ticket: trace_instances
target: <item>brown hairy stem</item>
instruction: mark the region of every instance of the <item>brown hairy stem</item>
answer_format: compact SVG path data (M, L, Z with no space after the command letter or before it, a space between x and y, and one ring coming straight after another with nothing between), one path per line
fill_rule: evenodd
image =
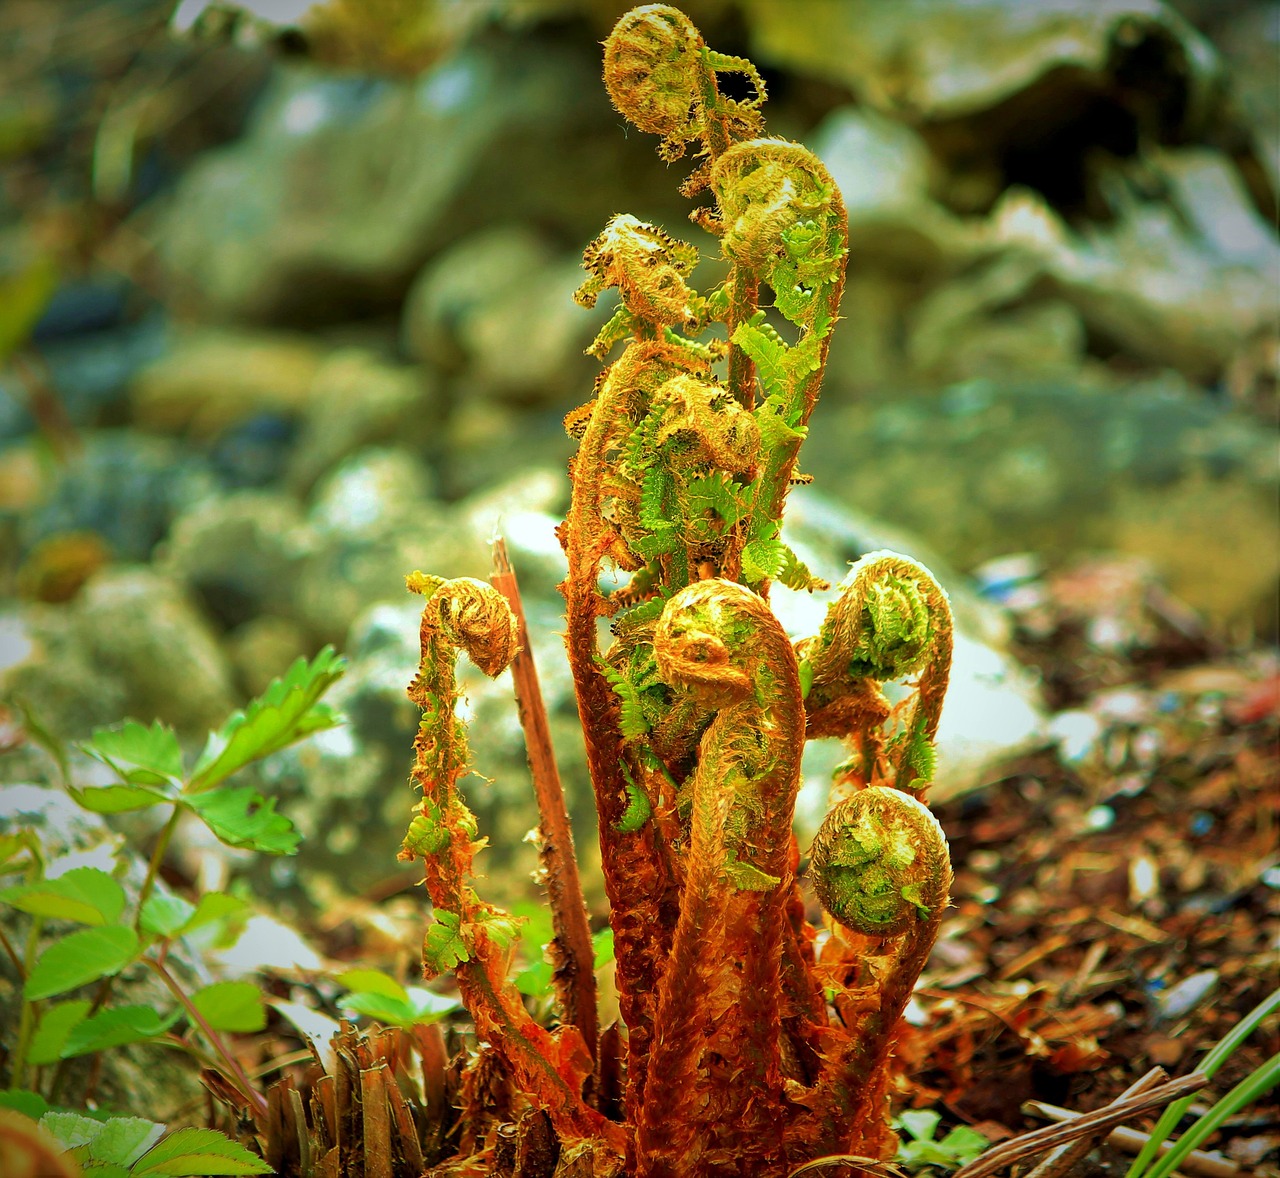
M493 586L505 597L514 617L519 648L510 666L540 818L540 862L544 870L553 923L554 984L566 1021L578 1029L590 1054L595 1058L598 1029L593 947L562 785L558 772L536 666L531 652L528 630L516 575L509 561L505 540L499 536L493 543Z

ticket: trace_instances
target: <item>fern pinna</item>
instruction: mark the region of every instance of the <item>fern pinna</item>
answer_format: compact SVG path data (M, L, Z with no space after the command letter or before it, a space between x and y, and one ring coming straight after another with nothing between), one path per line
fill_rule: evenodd
M893 553L872 553L852 568L816 637L793 644L768 607L770 584L826 589L779 536L785 501L818 393L843 286L847 230L841 197L824 165L803 146L763 134L764 83L750 62L711 51L682 12L650 4L625 14L605 44L605 81L616 108L641 129L661 136L660 156L671 162L693 147L696 166L681 191L714 198L692 218L719 238L728 277L706 295L690 286L697 248L629 215L615 216L584 254L583 306L612 288L619 303L588 351L607 363L591 400L565 419L579 446L571 465L572 503L559 533L567 557L566 638L595 798L623 1027L597 1032L591 961L583 952L581 892L550 887L557 936L552 948L561 1024L549 1031L531 1019L505 974L512 919L479 899L469 882L472 856L484 843L456 787L467 758L452 669L458 647L492 675L515 658L519 642L507 601L488 585L413 575L410 586L428 598L422 629L423 665L410 694L424 710L413 777L423 794L403 854L422 858L435 915L423 951L427 977L453 969L481 1040L467 1094L463 1151L434 1174L779 1175L823 1155L891 1156L895 1143L887 1118L888 1065L899 1018L937 934L951 883L946 841L923 801L950 662L951 624L946 595L923 566ZM809 923L791 826L805 740L837 736L849 745L808 867L826 928ZM527 1149L512 1172L496 1144L534 1123L551 1126L554 1148ZM753 92L746 101L721 94L718 75L744 74ZM880 684L906 677L915 691L891 706ZM610 618L613 641L601 650L597 621Z

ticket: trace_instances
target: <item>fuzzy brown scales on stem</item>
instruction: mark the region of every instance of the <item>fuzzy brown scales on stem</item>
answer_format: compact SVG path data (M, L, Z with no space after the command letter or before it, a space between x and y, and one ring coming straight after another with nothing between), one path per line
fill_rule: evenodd
M621 1147L623 1132L584 1102L581 1092L592 1070L591 1056L575 1027L552 1035L529 1016L517 991L506 978L514 923L507 914L480 900L468 883L475 853L485 845L477 836L476 820L457 791L457 782L469 766L464 728L454 714L458 696L454 666L458 650L465 651L485 674L495 676L510 664L517 651L517 623L505 598L488 584L468 578L450 580L413 573L406 579L409 589L427 598L420 628L421 662L408 694L422 711L412 778L424 793L400 856L406 859L425 857L425 882L436 918L423 943L424 972L429 978L452 967L480 1039L491 1044L525 1095L546 1111L563 1140L601 1138Z
M711 51L686 16L666 5L647 5L624 16L605 45L605 81L617 109L661 140L660 155L676 160L693 144L698 165L683 191L709 189L713 202L690 217L718 237L728 277L707 295L692 287L697 248L636 217L617 215L583 254L587 278L575 297L587 308L611 288L620 301L588 351L607 364L590 401L565 418L575 441L570 511L558 532L567 557L565 638L595 800L626 1044L623 1070L616 1027L585 1045L592 1019L580 1013L554 1037L531 1021L502 977L504 915L478 901L466 882L477 843L474 821L454 789L467 755L454 707L453 659L465 610L451 595L485 599L484 586L424 578L423 667L412 692L425 711L414 775L425 795L405 846L427 858L427 885L437 909L433 969L452 964L478 1030L529 1101L546 1112L575 1174L772 1176L825 1152L885 1153L893 1142L885 1114L889 1054L902 1008L936 935L949 879L945 843L921 802L949 665L952 639L946 597L927 571L905 558L879 553L855 566L819 635L793 647L767 605L770 582L825 589L779 537L785 501L819 389L844 284L848 227L839 191L821 163L801 145L763 135L764 86L751 63ZM814 851L816 888L837 922L858 908L854 928L835 930L819 959L796 874L801 859L791 829L803 742L818 735L846 738L854 752ZM719 74L745 74L754 96L739 102L720 94ZM915 676L912 700L891 709L880 683ZM508 659L512 641L495 606L482 630ZM600 578L621 570L628 584L609 594ZM616 640L602 651L598 623L608 617ZM593 1053L601 1068L587 1085Z

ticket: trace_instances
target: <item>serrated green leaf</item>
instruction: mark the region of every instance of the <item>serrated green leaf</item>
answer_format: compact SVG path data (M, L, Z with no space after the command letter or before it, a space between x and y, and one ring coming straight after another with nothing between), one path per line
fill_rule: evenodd
M785 566L787 550L784 543L776 539L761 539L753 541L745 546L742 553L742 570L744 580L749 583L777 578Z
M625 741L637 738L650 731L650 726L644 713L638 689L625 675L611 666L602 659L597 659L597 665L619 699L619 730Z
M333 710L319 703L320 697L344 673L346 662L329 647L325 647L310 663L300 657L283 677L274 681L262 696L231 717L218 732L211 735L190 779L188 790L196 794L209 790L246 765L281 749L312 732L337 725L341 719Z
M437 909L434 922L430 925L424 938L423 949L424 968L436 975L444 973L456 967L459 962L470 960L470 953L462 939L460 931L460 915Z
M302 838L289 819L275 810L276 800L264 798L251 787L228 787L183 797L183 804L196 812L217 837L226 844L271 854L293 855Z
M23 1089L0 1090L0 1108L10 1109L37 1121L51 1109L48 1103L42 1096L35 1092Z
M71 870L59 877L11 887L0 891L0 901L30 914L96 926L113 924L119 917L127 900L120 884L107 873L97 868L83 867Z
M52 1004L43 1010L30 1046L29 1061L36 1065L44 1065L57 1062L60 1058L67 1039L73 1028L87 1017L92 1005L90 1000L84 999Z
M131 1172L132 1178L195 1178L199 1176L247 1175L271 1173L272 1169L264 1160L253 1154L238 1143L211 1129L186 1128L170 1133L133 1165Z
M68 785L68 792L81 807L92 812L106 814L129 812L148 808L175 800L175 793L156 787L120 784L116 785L79 787Z
M166 1127L162 1124L135 1117L113 1117L105 1123L102 1131L89 1144L88 1152L91 1164L103 1167L118 1166L127 1169L160 1139Z
M175 1010L164 1017L151 1006L127 1005L107 1008L84 1020L72 1028L60 1053L62 1058L71 1058L130 1043L146 1041L161 1036L180 1019L182 1011Z
M105 1128L105 1123L77 1113L66 1111L51 1111L42 1115L38 1123L68 1151L87 1145L96 1139Z
M731 341L742 349L753 361L766 395L786 398L789 392L787 380L787 356L789 348L773 328L762 322L757 324L743 323L736 328Z
M346 1010L373 1018L385 1025L409 1028L414 1025L438 1022L450 1013L460 1008L461 1004L457 999L443 996L419 987L410 987L403 1001L389 995L370 992L354 992L343 997L339 1003Z
M147 726L131 719L118 727L96 729L89 741L80 746L86 753L111 767L127 784L145 786L180 785L183 772L181 747L173 730L159 721Z
M143 932L159 937L170 938L176 935L196 911L195 906L185 899L170 893L153 892L143 904L140 915L140 926Z
M91 1162L81 1164L81 1178L130 1178L130 1171L129 1167L115 1163Z
M248 982L231 981L215 983L201 989L191 996L192 1003L214 1030L245 1033L262 1030L266 1024L266 1015L261 992L257 986Z
M386 997L399 1002L408 1002L408 994L405 988L388 975L380 971L367 969L345 970L334 979L350 991Z
M24 996L29 1001L36 1001L63 993L102 977L116 974L134 959L138 950L138 937L131 928L115 925L78 931L50 944L37 961L24 984Z
M211 892L203 895L199 898L194 912L178 931L176 935L185 935L199 928L240 915L250 909L247 902L235 896L219 892Z

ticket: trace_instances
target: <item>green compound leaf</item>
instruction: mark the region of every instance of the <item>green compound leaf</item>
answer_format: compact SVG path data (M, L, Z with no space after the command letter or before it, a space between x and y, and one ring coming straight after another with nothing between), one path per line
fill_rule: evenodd
M276 800L264 798L251 787L229 787L184 797L183 804L195 811L221 841L231 846L242 847L269 854L290 855L295 854L302 837L289 819L275 810Z
M155 892L143 904L140 915L140 927L142 931L151 935L166 938L175 936L196 911L195 906L184 899L172 894Z
M620 701L619 729L624 739L629 740L637 738L647 733L651 728L644 713L639 690L625 675L600 659L597 664L601 672L608 681Z
M115 924L123 910L126 899L124 891L112 876L97 868L83 867L74 869L59 877L0 890L0 901L33 915L70 921L95 926Z
M156 720L150 727L129 719L118 727L96 729L90 740L81 746L86 753L110 767L128 784L138 786L180 786L183 772L182 753L176 734L172 729Z
M176 1009L164 1017L151 1006L128 1005L105 1009L75 1025L71 1030L60 1052L61 1058L71 1058L127 1044L158 1038L178 1021L182 1012Z
M99 1136L105 1127L104 1122L76 1113L65 1111L51 1111L44 1114L39 1121L40 1127L47 1131L68 1151L90 1144Z
M165 1129L165 1125L140 1118L128 1117L113 1117L103 1124L102 1130L89 1144L88 1151L92 1166L86 1169L86 1173L103 1174L95 1163L103 1167L112 1166L122 1167L126 1170L160 1139Z
M246 1175L271 1173L272 1169L264 1160L214 1129L184 1128L168 1135L138 1160L130 1171L132 1178L196 1178L200 1176Z
M787 379L787 362L789 347L772 327L762 321L757 323L741 323L733 333L732 342L741 348L756 363L756 370L767 397L774 396L785 399L789 391Z
M648 796L638 785L629 780L625 784L628 801L628 805L616 825L616 829L621 833L634 833L640 829L651 815L652 809Z
M742 568L744 580L749 583L778 578L786 566L788 549L782 541L775 539L758 539L746 545L742 553Z
M434 975L439 975L455 968L458 963L470 960L470 954L461 937L459 915L445 911L437 911L432 925L428 928L423 945L423 967Z
M62 1056L62 1051L73 1028L86 1018L92 1005L91 1000L83 999L52 1004L43 1010L29 1050L30 1063L40 1066L57 1062Z
M108 926L78 931L49 945L31 970L24 987L24 997L29 1001L36 1001L63 993L102 977L116 974L134 959L138 951L138 937L130 927Z
M411 987L404 991L404 997L400 998L384 993L356 990L339 1000L344 1010L372 1018L386 1026L398 1026L407 1030L414 1025L436 1023L462 1006L456 998L439 995L420 987Z
M116 785L80 787L68 785L68 792L81 807L92 812L106 814L127 812L144 809L175 800L175 795L160 788L137 785Z
M192 1004L214 1030L242 1033L261 1031L266 1025L266 1012L261 991L252 982L215 982L191 995Z
M283 677L274 681L263 695L229 718L219 731L211 735L190 779L188 790L194 794L209 790L247 764L277 751L313 732L332 727L341 722L338 714L319 701L324 692L344 673L346 662L330 647L326 647L309 663L300 657Z

